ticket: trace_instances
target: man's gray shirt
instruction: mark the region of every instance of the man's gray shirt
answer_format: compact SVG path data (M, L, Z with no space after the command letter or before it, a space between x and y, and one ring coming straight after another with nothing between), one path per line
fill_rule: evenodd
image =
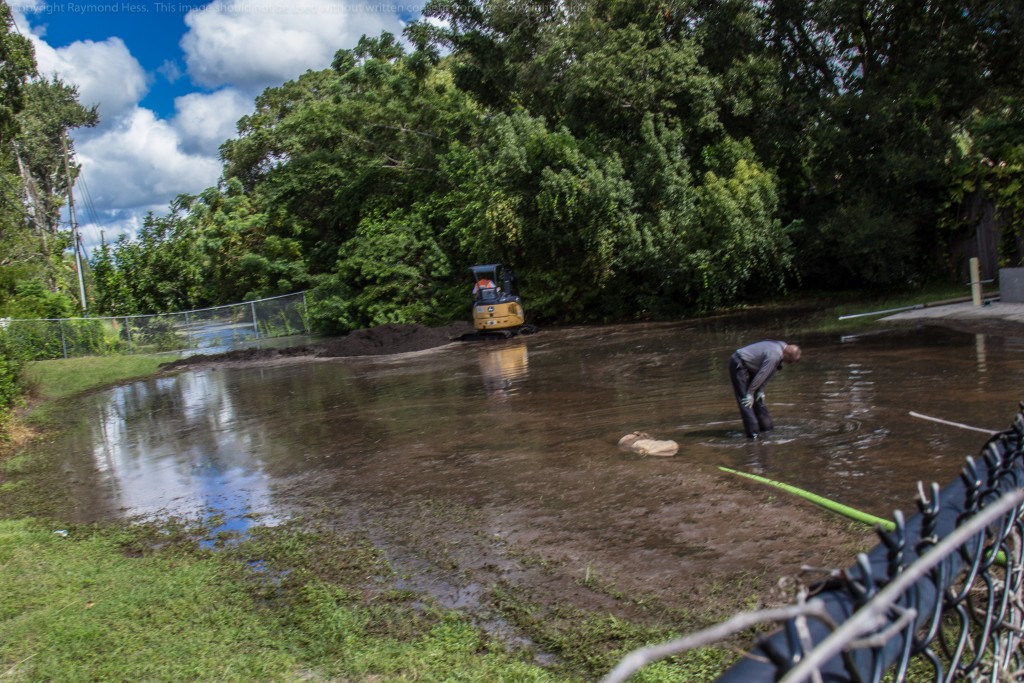
M748 394L753 395L760 391L782 365L783 351L788 344L784 341L770 340L763 340L738 349L736 352L744 366L754 377L748 384Z

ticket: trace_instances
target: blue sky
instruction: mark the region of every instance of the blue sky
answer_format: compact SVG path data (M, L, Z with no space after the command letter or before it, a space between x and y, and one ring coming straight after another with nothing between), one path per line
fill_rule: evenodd
M87 0L44 2L37 0L9 0L19 31L33 40L40 71L78 86L81 103L99 106L100 126L72 133L82 176L76 188L76 216L88 248L123 233L134 234L147 213L165 214L170 201L180 193L196 193L217 183L221 168L217 153L221 143L234 135L237 120L252 111L255 97L267 87L279 85L309 69L328 68L336 50L353 47L362 35L377 35L384 30L400 35L405 23L417 17L424 0L229 0L198 1Z
M38 6L41 11L25 13L35 31L42 34L42 39L53 47L64 47L79 41L103 42L114 36L121 38L130 52L153 78L149 92L138 104L153 110L160 116L166 118L174 115L174 98L189 93L195 87L183 76L184 64L179 43L186 29L183 13L160 11L156 9L178 4L149 2L136 4L147 11L106 11L107 3L80 2L76 3L53 2Z

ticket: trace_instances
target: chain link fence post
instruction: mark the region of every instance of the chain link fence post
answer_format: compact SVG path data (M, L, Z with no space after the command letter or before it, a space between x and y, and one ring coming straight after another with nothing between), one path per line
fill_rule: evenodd
M113 353L140 353L204 350L231 350L252 342L310 332L306 291L291 294L227 305L164 314L52 319L10 319L5 321L7 331L17 339L25 354L37 360L52 358ZM53 327L55 322L60 336L60 354L56 346L57 336ZM123 322L123 332L117 328ZM127 350L122 344L122 334Z

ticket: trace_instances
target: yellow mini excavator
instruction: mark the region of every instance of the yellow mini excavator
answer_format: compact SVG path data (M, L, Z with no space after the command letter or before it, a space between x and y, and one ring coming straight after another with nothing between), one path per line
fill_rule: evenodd
M467 341L489 339L507 339L520 334L529 334L536 331L536 327L525 322L525 313L515 287L515 277L512 270L500 264L478 265L470 267L473 277L473 324L475 332L463 335L462 340Z

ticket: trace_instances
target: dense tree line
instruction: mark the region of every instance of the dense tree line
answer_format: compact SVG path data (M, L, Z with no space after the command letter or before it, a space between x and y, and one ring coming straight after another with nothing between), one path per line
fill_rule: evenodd
M532 314L539 319L587 320L679 315L799 287L903 286L954 273L949 246L958 234L957 209L965 195L982 189L1009 218L1008 245L1019 232L1024 51L1021 15L1008 0L927 3L762 1L554 0L431 0L402 43L389 35L363 39L355 49L339 51L331 68L267 90L222 149L224 180L198 197L180 197L167 217L151 217L138 240L121 239L97 258L97 302L108 312L181 309L313 287L319 326L337 330L392 321L436 322L464 316L467 266L499 259L516 267Z
M33 49L29 40L16 31L9 6L0 1L0 316L29 318L68 316L79 312L76 262L69 250L72 245L72 234L59 215L79 170L74 163L74 146L67 133L74 128L97 124L96 110L83 107L78 101L76 89L58 80L38 77ZM7 340L0 323L0 439L7 410L20 394L19 376L21 362Z
M78 291L75 261L70 255L72 236L60 215L78 171L74 158L74 146L68 131L78 127L95 125L98 121L95 109L87 109L79 103L76 89L56 79L38 77L32 44L15 29L9 7L0 2L0 175L0 317L43 317L75 314Z
M1005 217L1004 263L1017 265L1024 208L1024 19L1016 0L948 0L910 5L893 0L804 2L783 0L432 0L403 36L364 37L353 50L339 50L331 67L266 90L221 149L224 171L219 186L174 200L165 216L150 215L139 235L104 245L92 259L94 311L115 314L181 310L310 289L316 326L330 332L389 322L437 323L467 316L468 265L499 260L515 267L531 317L539 321L670 317L780 293L788 288L901 287L955 275L960 265L950 246L971 227L960 220L965 201L983 195ZM62 291L51 275L43 290ZM71 118L64 125L88 125L88 118Z

